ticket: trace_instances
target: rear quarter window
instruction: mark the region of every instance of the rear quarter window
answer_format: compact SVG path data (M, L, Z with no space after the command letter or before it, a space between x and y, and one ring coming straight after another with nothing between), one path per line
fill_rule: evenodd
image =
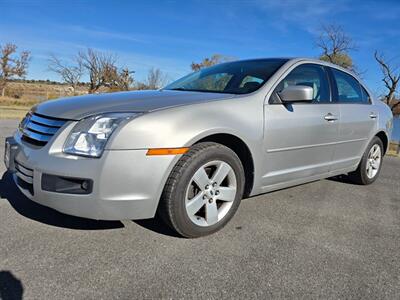
M371 103L370 95L368 93L365 88L361 85L362 97L363 103Z

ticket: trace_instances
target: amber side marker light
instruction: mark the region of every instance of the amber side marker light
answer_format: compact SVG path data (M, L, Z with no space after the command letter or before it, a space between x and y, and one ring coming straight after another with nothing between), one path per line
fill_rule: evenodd
M146 155L150 156L159 155L174 155L187 153L186 152L190 149L186 147L184 148L163 148L149 149L146 154Z

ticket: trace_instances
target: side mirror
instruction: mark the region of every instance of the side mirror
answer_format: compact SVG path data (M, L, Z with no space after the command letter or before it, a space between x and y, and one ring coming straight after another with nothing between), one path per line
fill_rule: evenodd
M283 102L288 102L307 101L312 101L313 99L313 88L303 85L292 85L285 88L280 92L278 93L280 97Z

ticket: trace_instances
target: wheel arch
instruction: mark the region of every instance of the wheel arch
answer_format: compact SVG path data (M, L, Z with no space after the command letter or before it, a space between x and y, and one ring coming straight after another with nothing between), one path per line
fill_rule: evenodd
M383 149L384 154L386 154L389 144L389 139L386 133L387 132L381 131L380 131L375 134L376 137L380 138L383 144L384 149Z
M192 144L197 144L203 142L213 142L221 144L229 148L237 154L242 163L244 169L245 175L245 182L244 197L248 197L251 193L254 183L255 169L253 156L247 144L240 138L235 135L226 133L216 133L203 137Z

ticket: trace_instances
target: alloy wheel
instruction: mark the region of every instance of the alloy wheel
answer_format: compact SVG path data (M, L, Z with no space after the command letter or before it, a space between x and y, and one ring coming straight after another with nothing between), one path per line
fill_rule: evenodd
M381 149L379 145L378 144L374 144L371 148L369 152L367 161L366 166L366 173L368 178L371 179L375 177L379 170L379 169L381 162L381 157L382 157L381 153Z
M195 173L190 181L186 191L185 204L187 214L192 222L199 226L205 227L214 225L224 218L230 209L236 197L237 189L237 182L235 173L232 167L224 161L216 160L207 163L201 166Z

